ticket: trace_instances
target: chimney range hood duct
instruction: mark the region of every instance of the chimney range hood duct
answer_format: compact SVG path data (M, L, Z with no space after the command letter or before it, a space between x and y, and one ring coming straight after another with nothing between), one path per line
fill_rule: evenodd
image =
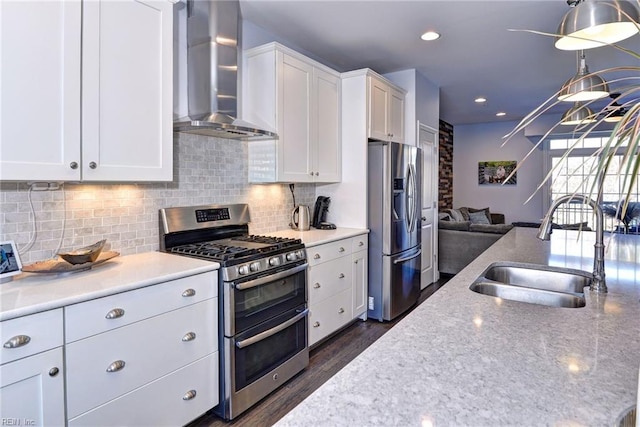
M188 116L174 121L174 131L231 139L250 140L277 139L277 134L260 128L237 118L238 66L238 50L241 44L241 18L238 0L221 0L201 1L187 0L187 63L188 85Z

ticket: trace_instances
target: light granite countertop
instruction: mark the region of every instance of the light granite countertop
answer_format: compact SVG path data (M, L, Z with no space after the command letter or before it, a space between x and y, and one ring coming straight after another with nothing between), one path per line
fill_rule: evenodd
M306 231L290 230L281 230L267 234L275 237L292 238L301 239L306 247L312 247L334 241L352 237L363 234L369 233L369 229L351 228L340 227L332 230L311 229Z
M607 235L606 275L609 292L601 296L585 291L586 308L555 308L500 299L471 292L468 287L492 261L513 261L592 270L594 233L584 231L577 240L578 232L554 230L551 243L535 239L536 228L514 228L293 410L280 420L279 426L610 426L623 411L636 403L640 358L640 236Z
M218 269L219 263L159 252L149 252L139 254L116 257L90 270L71 273L56 274L22 273L9 282L0 284L0 321L48 310L113 294Z

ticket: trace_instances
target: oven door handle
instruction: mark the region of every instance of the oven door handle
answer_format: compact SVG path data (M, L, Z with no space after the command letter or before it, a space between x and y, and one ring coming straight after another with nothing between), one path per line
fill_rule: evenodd
M256 343L265 339L291 326L302 319L308 315L309 309L307 308L292 318L281 324L266 331L260 333L252 337L235 343L236 347L241 349Z
M237 284L233 287L238 290L245 290L271 282L293 275L297 273L306 269L308 265L307 263L301 265L288 270L277 273L264 277L246 282Z

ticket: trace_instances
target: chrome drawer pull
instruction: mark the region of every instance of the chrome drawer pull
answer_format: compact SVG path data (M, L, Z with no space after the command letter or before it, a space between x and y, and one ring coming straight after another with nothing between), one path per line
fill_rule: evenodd
M320 326L320 322L316 321L315 323L314 321L313 327L316 328Z
M359 241L358 246L363 246L364 244L364 242L363 241Z
M344 252L345 251L344 247L340 247L339 250L339 252Z
M321 258L320 254L316 253L314 256L314 259L319 259Z
M344 273L340 273L339 276L340 280L341 279L345 277L345 274Z
M115 372L117 372L121 370L125 367L125 362L122 360L117 360L109 365L106 371L110 373Z
M49 370L49 376L54 377L59 373L59 368L55 367L54 367Z
M190 288L190 289L185 290L182 294L182 297L191 297L196 295L196 291L195 290Z
M185 393L182 399L186 401L191 400L195 398L197 394L196 390L190 390L186 393Z
M189 332L182 337L182 341L185 342L191 341L195 340L196 336L197 335L193 332Z
M339 314L342 314L346 311L342 308L340 308L338 311Z
M106 314L105 318L108 319L116 319L121 317L125 315L125 310L120 308L116 308L111 310Z
M31 339L29 336L25 335L18 335L11 338L7 341L4 343L3 347L9 349L21 347L29 343Z
M317 289L321 287L321 285L319 283L315 283L314 286L315 289Z

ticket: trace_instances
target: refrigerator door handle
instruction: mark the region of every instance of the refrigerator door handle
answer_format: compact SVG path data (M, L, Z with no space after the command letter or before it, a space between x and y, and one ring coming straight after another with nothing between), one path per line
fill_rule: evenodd
M415 212L417 204L416 201L416 176L413 168L413 164L409 164L409 167L407 173L407 184L406 201L405 206L406 210L407 230L412 233L415 228L416 212Z
M394 264L398 264L412 259L416 258L421 255L422 251L420 248L416 254L403 258L397 259L393 261Z

